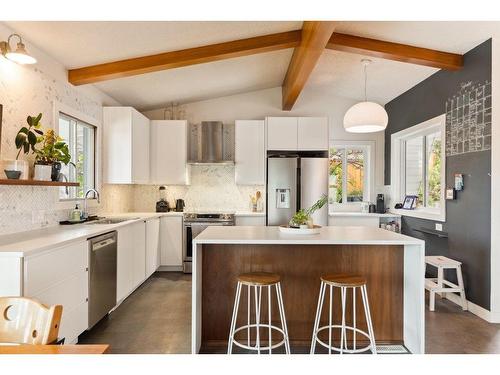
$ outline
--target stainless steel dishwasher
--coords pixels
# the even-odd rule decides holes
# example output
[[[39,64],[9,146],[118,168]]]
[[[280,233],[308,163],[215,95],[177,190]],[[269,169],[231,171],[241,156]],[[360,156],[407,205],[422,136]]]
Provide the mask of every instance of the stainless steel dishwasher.
[[[114,231],[89,239],[89,299],[88,314],[89,328],[91,328],[114,308],[116,304],[117,266],[117,233]]]

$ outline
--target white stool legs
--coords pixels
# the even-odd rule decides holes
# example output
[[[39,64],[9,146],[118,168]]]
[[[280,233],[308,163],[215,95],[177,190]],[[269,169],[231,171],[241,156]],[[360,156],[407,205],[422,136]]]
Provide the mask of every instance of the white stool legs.
[[[376,354],[376,346],[367,292],[366,285],[356,286],[340,286],[341,306],[342,313],[341,320],[341,324],[334,324],[333,319],[333,295],[334,287],[338,287],[323,281],[321,283],[315,320],[312,337],[311,349],[310,353],[314,355],[316,348],[316,342],[328,349],[329,355],[334,351],[341,354],[346,353],[359,353],[370,350],[374,354]],[[356,327],[356,292],[358,288],[360,290],[361,298],[363,305],[368,333]],[[319,327],[327,288],[329,289],[329,320],[328,325]],[[352,289],[352,310],[353,317],[352,326],[346,325],[346,310],[347,294]],[[357,345],[357,333],[369,339],[369,345],[359,348]],[[340,334],[340,343],[337,348],[333,343],[334,339],[333,330],[338,330]],[[324,330],[328,330],[328,343],[326,343],[319,338],[319,333]],[[347,331],[352,332],[353,339],[351,347],[347,344]]]
[[[250,350],[255,351],[259,354],[263,351],[267,351],[271,354],[272,350],[284,344],[286,354],[290,354],[290,348],[283,301],[282,296],[280,282],[269,285],[252,285],[246,284],[248,293],[247,300],[247,324],[237,328],[236,324],[241,295],[241,290],[244,284],[238,280],[229,335],[227,354],[231,354],[234,345]],[[272,301],[272,296],[271,289],[273,286],[276,290],[277,302],[281,324],[281,328],[273,325],[271,321]],[[267,288],[268,310],[268,315],[267,324],[260,321],[262,301],[262,288]],[[261,346],[260,332],[261,328],[268,328],[268,346]],[[246,345],[236,340],[235,337],[236,332],[246,330],[247,334]],[[255,323],[251,324],[251,300],[252,290],[254,295],[255,313]],[[279,332],[283,338],[280,342],[273,344],[272,339],[272,330]],[[255,346],[251,346],[251,329],[255,327]]]

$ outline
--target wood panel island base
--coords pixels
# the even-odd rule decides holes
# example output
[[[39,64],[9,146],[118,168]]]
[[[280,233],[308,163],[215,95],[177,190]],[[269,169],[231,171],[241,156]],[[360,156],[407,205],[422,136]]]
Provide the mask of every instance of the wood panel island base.
[[[336,273],[355,273],[366,277],[368,294],[375,335],[377,344],[403,344],[411,353],[424,353],[424,241],[376,228],[364,227],[324,227],[319,235],[288,235],[280,233],[277,227],[213,227],[208,228],[193,241],[193,273],[192,352],[223,352],[227,344],[238,275],[242,273],[261,271],[278,273],[281,277],[282,291],[292,353],[294,347],[305,347],[310,345],[319,293],[321,275]],[[237,326],[247,323],[247,287],[242,290]],[[366,330],[366,324],[359,293],[356,299],[356,317],[357,327]],[[340,292],[336,290],[333,298],[334,310],[334,324],[339,324],[341,319],[341,305]],[[261,321],[267,322],[268,317],[267,294],[265,288],[262,299]],[[348,326],[352,321],[352,294],[348,293],[346,319]],[[277,304],[274,298],[271,304],[273,324],[280,326]],[[323,308],[322,325],[328,324],[328,298]],[[267,329],[262,329],[261,340],[268,345]],[[274,344],[281,340],[279,334],[273,333]],[[239,339],[246,342],[247,333],[242,331]],[[335,342],[341,338],[338,331],[333,333]],[[254,301],[252,296],[252,321],[255,315]],[[359,335],[357,341],[361,347],[365,343]]]

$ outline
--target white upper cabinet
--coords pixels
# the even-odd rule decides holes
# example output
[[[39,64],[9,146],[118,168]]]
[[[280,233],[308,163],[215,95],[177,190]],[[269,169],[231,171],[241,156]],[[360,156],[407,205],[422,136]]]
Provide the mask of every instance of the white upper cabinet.
[[[328,119],[323,117],[266,117],[267,127],[267,150],[297,150],[301,151],[314,150],[327,150],[329,142],[328,127]]]
[[[150,143],[151,147],[150,154],[151,159],[150,180],[152,184],[179,185],[189,185],[189,168],[187,164],[187,137],[188,125],[186,120],[152,120],[151,124]]]
[[[328,128],[328,119],[324,117],[298,117],[298,128],[297,132],[298,140],[298,150],[328,150],[329,143]]]
[[[266,117],[267,125],[267,150],[297,150],[297,130],[298,122],[296,117]]]
[[[104,183],[127,184],[144,184],[149,183],[150,157],[149,155],[150,147],[150,121],[144,116],[132,107],[103,107],[103,153]]]
[[[237,120],[235,123],[235,183],[241,185],[261,185],[265,184],[265,125],[263,120]]]

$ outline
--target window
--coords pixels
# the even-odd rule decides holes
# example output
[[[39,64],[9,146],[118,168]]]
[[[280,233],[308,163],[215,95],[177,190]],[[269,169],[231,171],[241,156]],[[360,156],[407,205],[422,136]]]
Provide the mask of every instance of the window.
[[[445,210],[444,192],[445,186],[445,156],[444,152],[445,122],[445,116],[443,115],[392,135],[393,162],[392,173],[394,188],[394,196],[397,202],[402,202],[405,195],[413,195],[418,197],[417,209],[414,213],[406,212],[409,216],[422,216],[426,218],[437,220],[444,220]]]
[[[371,142],[361,142],[356,144],[340,143],[335,143],[330,150],[329,193],[329,203],[335,206],[349,204],[356,204],[361,202],[370,200],[370,191],[372,168],[370,168],[370,155],[372,148]]]
[[[59,111],[59,135],[68,143],[72,162],[67,165],[62,165],[61,173],[70,181],[76,181],[80,183],[80,187],[60,188],[60,200],[71,200],[84,198],[84,192],[91,188],[95,188],[95,147],[96,127],[82,121],[76,118],[63,113]]]

